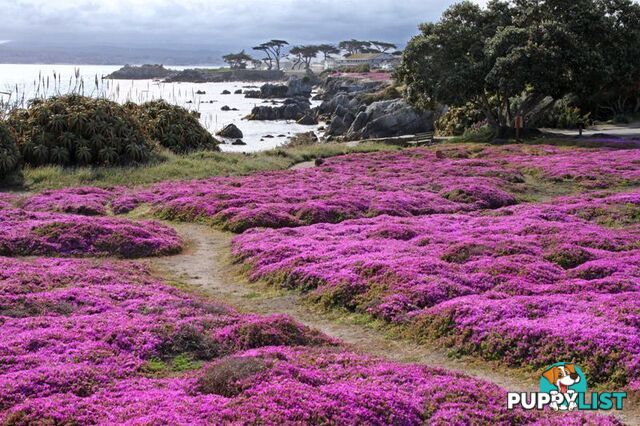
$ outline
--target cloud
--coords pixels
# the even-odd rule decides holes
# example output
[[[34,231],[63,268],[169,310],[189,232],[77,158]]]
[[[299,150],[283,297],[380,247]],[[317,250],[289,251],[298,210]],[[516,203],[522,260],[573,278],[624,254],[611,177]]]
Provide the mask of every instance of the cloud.
[[[422,22],[436,19],[453,0],[196,0],[171,1],[164,0],[0,0],[0,8],[3,12],[3,24],[0,28],[0,39],[18,39],[23,38],[66,41],[91,40],[103,43],[129,43],[136,46],[196,43],[200,45],[246,47],[270,38],[283,38],[295,43],[305,43],[325,41],[336,41],[347,38],[382,39],[402,44],[417,32],[416,26]]]

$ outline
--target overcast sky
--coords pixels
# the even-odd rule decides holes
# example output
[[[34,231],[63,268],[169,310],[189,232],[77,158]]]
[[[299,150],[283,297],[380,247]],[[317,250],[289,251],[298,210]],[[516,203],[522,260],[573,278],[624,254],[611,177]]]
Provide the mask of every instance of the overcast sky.
[[[0,40],[31,40],[47,42],[69,42],[162,47],[197,44],[222,49],[248,47],[270,38],[283,38],[294,44],[329,42],[352,38],[388,40],[403,45],[417,30],[416,26],[421,22],[435,20],[453,0],[173,0],[0,0]]]

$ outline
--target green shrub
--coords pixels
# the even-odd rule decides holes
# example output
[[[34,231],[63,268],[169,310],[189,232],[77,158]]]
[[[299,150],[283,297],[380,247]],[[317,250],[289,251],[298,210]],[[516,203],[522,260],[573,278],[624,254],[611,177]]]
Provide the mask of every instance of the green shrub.
[[[461,107],[451,107],[441,116],[436,120],[435,125],[437,135],[442,136],[458,136],[463,135],[468,128],[484,119],[482,112],[476,109],[472,105],[468,104]]]
[[[126,104],[126,108],[133,111],[148,136],[164,147],[175,153],[186,153],[198,150],[219,150],[217,141],[199,122],[199,114],[178,106],[172,105],[163,100],[155,100],[139,105],[132,103]]]
[[[487,142],[493,141],[496,137],[496,131],[491,127],[484,122],[480,122],[473,125],[464,131],[462,136],[459,138],[459,141]]]
[[[0,121],[0,181],[13,174],[19,169],[21,158],[17,145],[17,141],[15,136],[9,127],[4,122]]]
[[[371,68],[369,64],[365,63],[366,64],[361,64],[352,66],[342,67],[339,69],[341,72],[350,73],[367,73],[371,71]]]
[[[566,97],[557,101],[539,117],[533,117],[529,119],[528,127],[544,127],[568,129],[576,129],[580,123],[587,125],[590,121],[589,114],[582,114],[581,110],[573,104],[574,100],[570,97]]]
[[[630,115],[619,113],[614,115],[612,119],[613,123],[618,124],[629,124],[631,121]]]
[[[124,107],[112,101],[75,95],[65,95],[44,100],[40,99],[32,101],[27,109],[18,109],[11,112],[7,121],[17,136],[18,148],[25,162],[31,165],[107,165],[141,163],[149,159],[153,146],[144,134],[136,119],[132,117]]]
[[[363,103],[368,105],[372,103],[380,101],[398,99],[402,98],[402,94],[398,91],[396,87],[392,86],[386,86],[386,87],[377,92],[371,93],[366,93],[359,96],[360,99]]]

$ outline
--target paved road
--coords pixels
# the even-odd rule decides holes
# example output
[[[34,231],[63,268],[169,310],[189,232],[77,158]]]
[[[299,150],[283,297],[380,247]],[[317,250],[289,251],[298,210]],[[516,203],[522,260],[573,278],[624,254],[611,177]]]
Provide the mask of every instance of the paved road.
[[[606,135],[629,138],[636,137],[640,137],[640,122],[621,125],[611,125],[609,124],[592,126],[582,132],[584,136],[590,136],[602,134]],[[556,134],[568,136],[578,136],[578,130],[557,129],[543,128],[540,130],[546,133]]]

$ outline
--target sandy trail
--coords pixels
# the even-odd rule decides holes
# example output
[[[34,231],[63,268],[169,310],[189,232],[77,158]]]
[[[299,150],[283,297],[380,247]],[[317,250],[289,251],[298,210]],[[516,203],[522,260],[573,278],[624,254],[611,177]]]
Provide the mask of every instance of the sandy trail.
[[[410,341],[386,336],[383,332],[370,326],[359,324],[353,319],[324,312],[316,312],[302,301],[302,296],[295,292],[277,292],[261,283],[251,283],[239,274],[236,266],[231,263],[229,251],[233,234],[218,231],[206,226],[197,224],[172,224],[187,242],[187,248],[182,254],[144,260],[153,271],[160,275],[180,282],[198,290],[203,291],[217,299],[235,307],[242,311],[264,314],[285,313],[302,323],[343,341],[355,351],[401,362],[421,363],[457,371],[493,382],[507,389],[517,391],[536,391],[538,386],[536,380],[519,372],[489,365],[468,359],[452,359],[442,350],[416,344]]]
[[[302,296],[292,291],[276,291],[262,283],[251,283],[238,272],[238,266],[231,264],[230,249],[233,234],[216,230],[204,225],[171,223],[187,243],[187,247],[180,255],[142,260],[156,273],[165,278],[173,279],[194,289],[205,293],[242,311],[262,314],[285,313],[306,325],[319,330],[330,336],[341,340],[353,351],[403,363],[417,363],[459,372],[494,383],[510,391],[539,391],[538,378],[533,374],[466,357],[458,359],[450,358],[443,349],[417,344],[408,340],[391,337],[369,325],[358,323],[356,319],[324,312],[315,312],[309,305],[304,303]],[[626,424],[640,425],[640,414],[637,401],[626,401],[624,412],[614,414]]]

